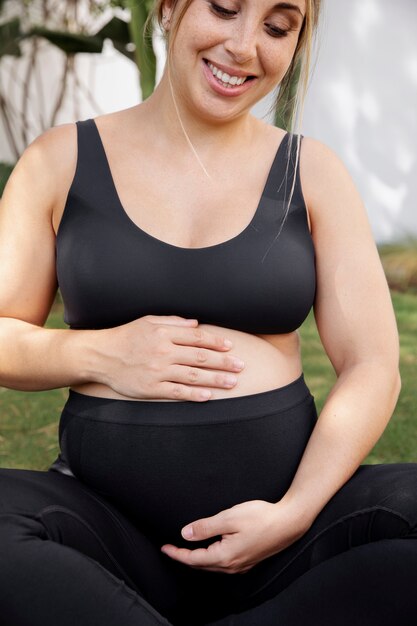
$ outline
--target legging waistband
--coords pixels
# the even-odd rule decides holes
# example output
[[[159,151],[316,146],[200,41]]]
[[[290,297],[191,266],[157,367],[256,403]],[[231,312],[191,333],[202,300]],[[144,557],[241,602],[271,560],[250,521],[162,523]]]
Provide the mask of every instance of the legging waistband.
[[[237,421],[244,419],[260,417],[281,412],[288,410],[305,401],[313,398],[304,380],[304,373],[299,378],[286,385],[270,390],[249,395],[209,400],[205,402],[183,401],[166,402],[162,401],[142,401],[106,398],[82,394],[70,389],[68,398],[64,407],[64,411],[76,416],[105,421],[123,423],[158,424],[201,423],[206,421],[210,423]]]

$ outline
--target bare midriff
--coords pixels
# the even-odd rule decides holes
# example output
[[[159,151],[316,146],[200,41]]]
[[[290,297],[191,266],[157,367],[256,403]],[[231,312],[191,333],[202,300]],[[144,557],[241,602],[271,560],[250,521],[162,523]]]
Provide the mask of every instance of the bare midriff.
[[[243,360],[246,366],[239,372],[233,372],[237,377],[237,382],[233,388],[209,387],[213,399],[236,397],[268,391],[284,386],[294,381],[301,375],[302,370],[299,333],[295,331],[287,334],[271,335],[256,335],[236,330],[208,324],[199,324],[199,328],[205,331],[220,335],[231,340],[234,346],[226,352]],[[165,398],[134,398],[121,395],[108,386],[100,383],[91,382],[71,386],[71,389],[80,393],[93,396],[136,401],[158,401],[177,402],[182,400],[173,400]]]

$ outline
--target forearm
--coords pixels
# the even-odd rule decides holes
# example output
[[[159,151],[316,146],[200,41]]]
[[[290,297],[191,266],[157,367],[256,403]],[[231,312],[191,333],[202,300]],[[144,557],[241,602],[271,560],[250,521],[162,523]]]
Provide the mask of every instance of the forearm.
[[[342,372],[328,397],[307,445],[293,480],[283,499],[294,512],[296,519],[309,527],[325,505],[353,474],[381,436],[394,410],[400,388],[400,379],[396,372],[380,363],[360,363]]]
[[[94,381],[99,382],[96,345],[100,331],[63,329],[48,329],[14,318],[0,318],[0,386],[25,391],[37,391],[69,386],[85,382]]]

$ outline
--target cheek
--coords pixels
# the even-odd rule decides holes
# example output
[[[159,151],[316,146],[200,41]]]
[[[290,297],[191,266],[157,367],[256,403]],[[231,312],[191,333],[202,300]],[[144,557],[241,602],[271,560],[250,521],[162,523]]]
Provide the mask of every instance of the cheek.
[[[208,27],[200,30],[195,39],[196,48],[201,50],[213,48],[217,46],[223,46],[230,36],[230,27],[224,22],[218,22]]]
[[[262,59],[264,70],[271,78],[276,77],[277,80],[281,80],[290,66],[295,50],[295,46],[289,43],[280,45],[277,42],[275,45],[271,44],[265,47],[263,51]]]
[[[266,76],[272,80],[273,82],[280,81],[284,76],[288,66],[287,62],[281,57],[276,57],[270,56],[265,58],[265,60],[263,64],[263,68]]]
[[[198,29],[190,25],[190,27],[185,34],[179,32],[176,39],[177,49],[180,55],[186,53],[196,54],[202,51],[208,50],[222,44],[224,37],[219,31],[219,29]]]

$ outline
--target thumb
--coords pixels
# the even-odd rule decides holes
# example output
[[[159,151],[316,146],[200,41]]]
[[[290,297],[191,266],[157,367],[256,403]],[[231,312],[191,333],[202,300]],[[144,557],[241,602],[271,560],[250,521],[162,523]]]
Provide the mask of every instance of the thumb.
[[[186,526],[182,528],[181,533],[184,538],[188,540],[201,540],[219,535],[221,535],[227,531],[225,520],[223,515],[220,513],[216,515],[208,518],[203,518],[186,525]]]

